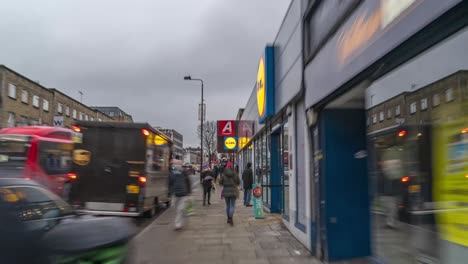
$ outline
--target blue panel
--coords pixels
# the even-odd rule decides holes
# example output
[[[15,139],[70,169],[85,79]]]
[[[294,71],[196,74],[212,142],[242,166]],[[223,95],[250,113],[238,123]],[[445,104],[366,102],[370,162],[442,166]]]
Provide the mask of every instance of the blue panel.
[[[274,57],[274,48],[271,46],[266,46],[264,55],[265,73],[265,101],[264,112],[262,116],[260,116],[259,122],[264,123],[267,118],[275,114],[275,73],[274,64],[275,66]]]
[[[271,135],[271,148],[270,152],[271,156],[271,160],[270,164],[271,168],[271,176],[270,180],[271,190],[271,202],[270,209],[271,213],[281,213],[282,194],[283,187],[282,185],[280,171],[282,170],[281,165],[280,156],[281,158],[280,151],[281,151],[280,146],[280,134],[276,133]]]
[[[320,115],[321,137],[323,151],[321,183],[322,197],[325,201],[325,206],[322,221],[323,227],[326,231],[326,258],[330,261],[334,261],[366,256],[370,256],[370,222],[367,158],[355,158],[354,153],[366,149],[365,112],[361,110],[342,109],[344,110],[326,110]]]

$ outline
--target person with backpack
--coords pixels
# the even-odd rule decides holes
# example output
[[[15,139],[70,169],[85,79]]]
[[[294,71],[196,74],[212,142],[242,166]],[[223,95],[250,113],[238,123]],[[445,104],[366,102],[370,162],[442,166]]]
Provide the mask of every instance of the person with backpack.
[[[222,196],[226,203],[227,224],[233,225],[233,217],[235,209],[235,202],[239,194],[239,190],[238,187],[240,183],[240,180],[238,176],[234,171],[232,163],[228,161],[228,163],[221,178],[220,185],[223,185]]]
[[[172,199],[174,206],[176,210],[176,215],[174,224],[175,226],[175,230],[180,230],[183,226],[183,218],[184,210],[186,209],[185,205],[187,198],[187,196],[191,194],[191,185],[188,173],[185,172],[181,164],[173,163],[171,166],[171,172],[169,176],[168,183],[168,196],[172,195]]]
[[[252,191],[253,179],[252,163],[250,162],[248,162],[246,167],[244,171],[243,170],[242,178],[244,190],[244,205],[248,207],[251,206],[250,203]]]

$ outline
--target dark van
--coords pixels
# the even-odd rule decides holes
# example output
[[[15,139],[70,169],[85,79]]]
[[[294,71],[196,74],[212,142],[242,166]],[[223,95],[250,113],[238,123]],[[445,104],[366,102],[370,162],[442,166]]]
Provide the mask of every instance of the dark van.
[[[169,164],[172,153],[172,141],[161,132],[153,128],[146,123],[94,122],[83,121],[75,123],[73,129],[82,133],[82,141],[75,144],[73,155],[73,172],[77,175],[70,191],[70,202],[80,211],[87,213],[102,215],[113,215],[138,216],[145,214],[150,217],[154,214],[156,209],[163,203],[169,203],[167,195],[167,180],[169,173]]]

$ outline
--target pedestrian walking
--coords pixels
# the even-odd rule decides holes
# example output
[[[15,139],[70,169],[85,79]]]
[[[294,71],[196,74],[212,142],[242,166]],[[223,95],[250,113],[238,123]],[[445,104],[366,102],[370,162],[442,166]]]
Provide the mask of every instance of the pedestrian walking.
[[[202,174],[203,195],[203,206],[207,205],[205,204],[211,205],[210,201],[211,197],[211,191],[213,187],[214,179],[214,178],[212,175],[212,171],[208,169],[206,169]]]
[[[233,164],[229,161],[221,178],[220,184],[223,186],[222,197],[225,200],[226,204],[227,223],[233,225],[233,217],[235,209],[235,202],[239,194],[238,186],[240,185],[240,180],[233,168]]]
[[[252,163],[250,162],[248,162],[244,171],[243,170],[242,178],[244,190],[244,205],[247,206],[251,206],[250,203],[252,191],[253,179]]]
[[[181,164],[173,163],[171,166],[171,172],[169,176],[168,183],[168,196],[172,195],[172,199],[176,212],[175,223],[174,221],[175,230],[179,230],[183,227],[184,221],[183,217],[186,207],[185,203],[187,199],[187,196],[191,194],[191,186],[189,176],[184,170]]]

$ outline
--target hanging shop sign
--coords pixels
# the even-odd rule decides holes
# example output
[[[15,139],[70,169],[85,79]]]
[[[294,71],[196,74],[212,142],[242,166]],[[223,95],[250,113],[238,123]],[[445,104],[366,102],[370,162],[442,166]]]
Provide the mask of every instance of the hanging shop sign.
[[[236,150],[237,148],[237,137],[225,137],[224,140],[224,149],[227,150]]]
[[[257,105],[259,116],[259,122],[263,124],[268,117],[274,115],[274,62],[274,48],[271,46],[266,46],[264,55],[261,58],[259,63],[257,76],[256,89],[257,101]]]
[[[253,207],[254,211],[254,215],[256,219],[260,219],[264,218],[263,204],[262,197],[262,189],[261,184],[253,184],[252,187],[253,199],[254,205]]]
[[[219,120],[218,123],[218,136],[235,136],[236,134],[236,121],[234,120]]]

